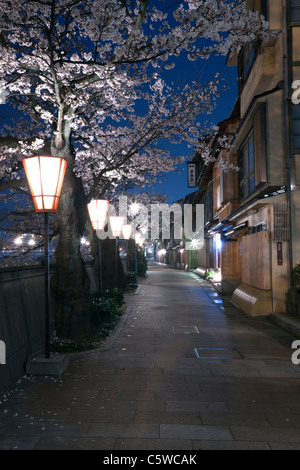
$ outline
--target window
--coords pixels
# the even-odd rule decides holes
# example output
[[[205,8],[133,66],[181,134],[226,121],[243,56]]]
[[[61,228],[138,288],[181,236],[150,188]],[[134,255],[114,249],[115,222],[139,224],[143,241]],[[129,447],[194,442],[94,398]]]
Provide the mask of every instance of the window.
[[[300,31],[300,27],[295,25],[292,29],[292,49],[291,47],[292,55],[292,80],[296,85],[298,80],[300,80],[300,53],[299,49]],[[292,129],[292,141],[293,149],[298,151],[300,148],[300,105],[292,103],[291,107]],[[295,87],[296,97],[299,98],[299,86]],[[299,19],[300,17],[300,1],[298,1],[299,7]]]
[[[239,69],[240,87],[242,87],[245,82],[250,70],[256,56],[257,48],[250,44],[246,46],[245,46],[240,54],[239,59]]]
[[[268,21],[268,0],[254,0],[254,4],[253,9],[254,11],[258,11],[261,15],[263,15],[266,20]],[[299,0],[295,0],[297,1]]]
[[[293,141],[292,139],[294,149],[299,149],[300,147],[300,106],[298,105],[294,105],[292,109],[292,118],[293,120],[292,135]]]
[[[217,179],[217,209],[220,208],[224,200],[223,191],[223,171],[220,167],[219,170],[220,173]]]
[[[254,149],[254,140],[253,131],[251,131],[240,149],[239,164],[241,169],[240,174],[240,199],[242,200],[248,197],[255,189],[255,180]]]
[[[258,108],[254,115],[253,120],[254,144],[255,166],[255,186],[257,187],[262,185],[268,181],[267,154],[267,103],[261,103]]]
[[[254,43],[251,43],[244,47],[243,48],[239,56],[239,69],[240,89],[242,88],[251,70],[253,64],[256,58],[260,48],[261,44],[261,40],[259,40]],[[261,15],[268,21],[268,0],[253,0],[249,6],[253,11],[257,11]]]
[[[205,224],[213,219],[213,186],[211,183],[208,187],[206,194],[206,198],[204,203],[205,217]]]
[[[261,223],[256,226],[251,227],[250,229],[250,233],[255,234],[253,233],[258,233],[262,231],[267,231],[267,222],[263,222]]]
[[[290,0],[290,17],[291,23],[295,24],[296,23],[300,23],[300,7],[299,0]]]

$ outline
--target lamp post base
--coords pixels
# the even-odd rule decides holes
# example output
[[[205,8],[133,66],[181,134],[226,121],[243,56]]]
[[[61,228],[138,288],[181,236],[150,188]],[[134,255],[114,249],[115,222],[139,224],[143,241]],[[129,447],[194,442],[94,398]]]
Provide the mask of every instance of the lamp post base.
[[[64,355],[56,354],[52,354],[50,358],[46,358],[45,355],[39,355],[30,357],[27,361],[26,366],[26,373],[30,375],[60,375],[64,372],[68,365],[68,358]]]

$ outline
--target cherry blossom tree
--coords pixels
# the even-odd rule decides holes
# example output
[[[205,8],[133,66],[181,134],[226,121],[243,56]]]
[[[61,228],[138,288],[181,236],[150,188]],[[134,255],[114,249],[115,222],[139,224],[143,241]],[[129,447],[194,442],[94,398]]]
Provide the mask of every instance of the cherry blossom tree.
[[[2,0],[0,6],[0,81],[5,84],[7,102],[15,112],[14,118],[9,116],[2,128],[0,167],[0,192],[13,187],[23,194],[28,190],[19,164],[22,157],[44,152],[64,157],[68,163],[59,209],[55,219],[54,229],[59,233],[53,288],[57,304],[57,322],[60,334],[66,337],[76,338],[90,333],[92,328],[89,305],[89,284],[85,265],[80,254],[80,239],[88,221],[86,204],[93,197],[112,197],[133,182],[139,187],[154,180],[163,172],[174,171],[183,160],[181,156],[174,157],[164,142],[194,146],[202,132],[206,134],[208,129],[200,128],[199,117],[213,109],[223,81],[218,75],[205,84],[196,76],[181,82],[172,81],[174,69],[186,63],[208,58],[213,54],[237,53],[245,43],[266,38],[267,24],[256,12],[248,11],[244,1],[234,0],[171,0],[159,1],[139,0]]]

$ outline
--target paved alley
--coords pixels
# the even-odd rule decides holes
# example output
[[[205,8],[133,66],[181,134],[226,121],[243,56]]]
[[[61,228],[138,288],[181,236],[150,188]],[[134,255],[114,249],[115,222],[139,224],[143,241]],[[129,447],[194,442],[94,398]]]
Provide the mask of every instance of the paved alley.
[[[189,272],[177,271],[165,266],[153,263],[149,267],[148,275],[140,285],[136,294],[126,295],[127,309],[115,331],[102,349],[69,355],[69,366],[61,377],[23,377],[17,385],[0,400],[0,449],[34,449],[175,450],[244,449],[255,450],[300,449],[300,367],[291,362],[293,336],[267,321],[248,318],[223,299],[210,283]]]

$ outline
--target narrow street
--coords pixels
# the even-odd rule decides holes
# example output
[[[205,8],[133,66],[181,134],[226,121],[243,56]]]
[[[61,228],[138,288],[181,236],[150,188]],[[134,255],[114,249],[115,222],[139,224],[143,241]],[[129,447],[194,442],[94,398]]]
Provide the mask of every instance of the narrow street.
[[[300,449],[300,367],[291,362],[293,336],[269,322],[247,317],[221,298],[210,283],[189,272],[179,271],[154,263],[149,266],[148,275],[140,285],[136,294],[126,295],[127,309],[116,330],[103,349],[90,352],[71,354],[69,366],[61,378],[24,377],[0,403],[0,449],[37,449],[174,450],[242,449],[255,450]]]

